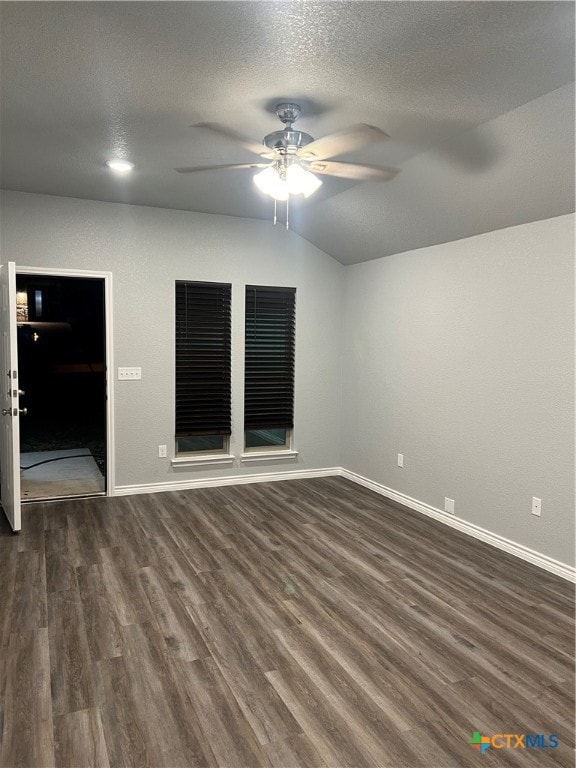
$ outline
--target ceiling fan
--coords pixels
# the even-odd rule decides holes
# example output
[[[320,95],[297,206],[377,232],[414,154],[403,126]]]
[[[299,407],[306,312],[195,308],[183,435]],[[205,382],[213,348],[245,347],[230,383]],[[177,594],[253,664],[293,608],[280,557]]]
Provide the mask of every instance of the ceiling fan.
[[[235,141],[267,162],[201,166],[176,168],[178,173],[192,173],[202,171],[226,169],[230,170],[263,169],[254,176],[254,181],[259,189],[273,198],[275,202],[274,223],[276,223],[276,201],[288,201],[291,195],[302,195],[309,198],[323,183],[315,174],[332,176],[360,181],[389,181],[399,173],[399,169],[378,167],[369,165],[335,161],[331,158],[356,150],[366,144],[389,138],[385,132],[371,125],[360,124],[315,140],[311,135],[293,128],[293,123],[300,117],[301,107],[294,103],[279,103],[276,108],[276,114],[284,126],[283,130],[275,131],[265,136],[262,144],[244,137],[232,129],[215,123],[199,123],[192,127],[201,127]]]

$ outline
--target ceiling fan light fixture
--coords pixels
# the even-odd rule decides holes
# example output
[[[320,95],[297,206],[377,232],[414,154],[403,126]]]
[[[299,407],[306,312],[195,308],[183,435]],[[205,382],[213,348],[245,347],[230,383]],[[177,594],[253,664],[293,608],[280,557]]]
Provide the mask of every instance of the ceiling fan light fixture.
[[[322,184],[321,180],[297,163],[292,163],[286,170],[282,169],[282,175],[276,166],[268,167],[254,176],[254,182],[261,191],[278,201],[286,201],[290,195],[303,195],[306,199],[315,192]]]
[[[286,178],[289,194],[296,195],[302,194],[306,198],[313,194],[322,184],[321,180],[298,164],[294,163],[287,169]]]
[[[269,167],[254,176],[254,181],[257,187],[264,193],[279,201],[283,201],[288,199],[289,193],[287,182],[282,179],[278,171],[275,167]]]

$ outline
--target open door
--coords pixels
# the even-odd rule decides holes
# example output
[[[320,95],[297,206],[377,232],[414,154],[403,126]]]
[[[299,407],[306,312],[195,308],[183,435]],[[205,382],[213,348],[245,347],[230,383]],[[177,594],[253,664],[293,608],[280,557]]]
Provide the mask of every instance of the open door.
[[[19,531],[21,526],[20,469],[19,408],[19,398],[17,338],[16,297],[16,265],[12,261],[0,267],[0,288],[1,292],[0,315],[1,342],[0,349],[0,403],[1,407],[0,464],[0,502],[13,531]]]

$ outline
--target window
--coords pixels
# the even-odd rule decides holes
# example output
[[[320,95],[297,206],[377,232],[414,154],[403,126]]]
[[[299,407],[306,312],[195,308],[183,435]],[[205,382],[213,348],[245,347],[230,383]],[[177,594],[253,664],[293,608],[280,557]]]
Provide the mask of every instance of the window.
[[[245,350],[245,393],[244,412],[245,452],[264,452],[290,449],[293,425],[294,395],[295,309],[295,289],[259,286],[246,286]]]
[[[227,453],[231,426],[231,284],[176,281],[176,453],[204,455],[222,453]]]

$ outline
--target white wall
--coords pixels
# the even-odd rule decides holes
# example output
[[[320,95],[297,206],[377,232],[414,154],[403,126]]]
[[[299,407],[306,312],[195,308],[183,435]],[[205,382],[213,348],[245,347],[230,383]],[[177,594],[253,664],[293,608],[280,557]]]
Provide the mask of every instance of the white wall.
[[[116,486],[147,484],[211,477],[338,466],[340,462],[341,367],[340,360],[344,267],[294,233],[270,223],[244,219],[5,191],[2,195],[0,261],[15,261],[17,265],[113,271],[114,350],[116,366],[142,366],[143,378],[138,382],[115,382]],[[244,290],[245,283],[297,287],[295,413],[295,446],[299,453],[298,459],[241,466],[237,460],[231,468],[172,468],[168,459],[158,459],[158,444],[174,445],[174,283],[177,279],[231,282],[233,294],[232,395],[233,433],[231,448],[237,456],[242,452],[243,412]]]
[[[442,510],[445,496],[455,500],[457,516],[570,565],[574,557],[574,215],[567,215],[347,267],[346,282],[343,394],[343,467]],[[542,518],[531,515],[531,497],[542,498]],[[404,469],[397,468],[397,453],[404,453]]]

